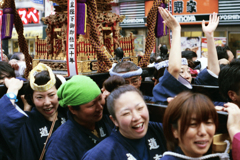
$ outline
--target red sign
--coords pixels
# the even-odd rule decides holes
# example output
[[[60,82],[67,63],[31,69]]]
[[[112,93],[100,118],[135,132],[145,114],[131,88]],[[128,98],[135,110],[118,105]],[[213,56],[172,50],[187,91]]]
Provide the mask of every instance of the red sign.
[[[39,22],[39,11],[34,8],[19,8],[21,9],[17,9],[17,11],[22,20],[23,24],[38,24]],[[0,16],[4,15],[3,14],[3,12],[1,9],[0,11]]]
[[[23,23],[24,24],[30,24],[34,23],[36,23],[34,24],[39,23],[39,11],[34,8],[20,8],[22,9],[18,9],[17,11],[20,16]]]

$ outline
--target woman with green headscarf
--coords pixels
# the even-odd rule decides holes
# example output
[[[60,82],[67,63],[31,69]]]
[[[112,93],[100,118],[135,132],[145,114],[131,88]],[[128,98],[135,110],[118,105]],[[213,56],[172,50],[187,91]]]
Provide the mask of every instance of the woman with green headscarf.
[[[114,126],[110,119],[107,115],[103,115],[103,106],[101,105],[102,95],[100,89],[94,81],[90,77],[80,75],[76,75],[62,85],[58,90],[57,94],[59,98],[59,104],[63,107],[68,107],[69,110],[68,115],[68,121],[57,130],[51,138],[48,143],[46,149],[46,154],[45,158],[49,160],[54,159],[70,159],[74,160],[81,159],[85,152],[86,152],[97,144],[105,138],[110,135],[111,131]]]

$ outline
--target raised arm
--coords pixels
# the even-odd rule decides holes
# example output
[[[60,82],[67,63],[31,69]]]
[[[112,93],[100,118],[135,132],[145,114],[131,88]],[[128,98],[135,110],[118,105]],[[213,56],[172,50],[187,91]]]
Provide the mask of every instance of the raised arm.
[[[169,65],[168,70],[171,75],[177,79],[178,79],[181,68],[181,27],[179,23],[177,21],[171,14],[168,10],[164,9],[161,7],[159,7],[159,11],[161,15],[164,20],[164,22],[167,26],[168,28],[172,30],[172,41],[171,48],[169,56]]]
[[[11,79],[5,78],[4,82],[7,88],[8,88],[7,93],[11,93],[10,92],[15,94],[16,96],[18,95],[18,91],[20,90],[23,85],[23,81],[20,80],[15,78],[9,78]],[[15,103],[15,100],[10,100],[14,106]]]
[[[219,16],[218,18],[217,13],[214,12],[212,16],[211,14],[209,17],[209,23],[206,27],[204,19],[202,22],[202,29],[205,34],[205,35],[207,39],[208,57],[208,69],[214,73],[214,74],[218,75],[220,71],[219,63],[218,60],[217,53],[215,45],[213,33],[217,27],[219,22]]]

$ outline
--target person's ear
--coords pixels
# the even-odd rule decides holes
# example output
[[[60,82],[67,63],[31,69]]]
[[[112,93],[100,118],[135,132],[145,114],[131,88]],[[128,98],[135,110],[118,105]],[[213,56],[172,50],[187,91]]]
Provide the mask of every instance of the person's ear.
[[[115,120],[112,116],[111,114],[110,116],[109,116],[112,121],[117,128],[119,125],[117,121],[118,120]]]
[[[74,110],[72,106],[69,105],[67,106],[70,112],[74,115],[76,115],[76,110]]]
[[[237,98],[236,97],[237,95],[235,91],[229,90],[228,93],[228,95],[232,102],[236,102]]]
[[[178,130],[173,128],[172,126],[172,131],[174,138],[178,139],[179,137]]]
[[[140,75],[139,80],[142,81],[142,77]]]

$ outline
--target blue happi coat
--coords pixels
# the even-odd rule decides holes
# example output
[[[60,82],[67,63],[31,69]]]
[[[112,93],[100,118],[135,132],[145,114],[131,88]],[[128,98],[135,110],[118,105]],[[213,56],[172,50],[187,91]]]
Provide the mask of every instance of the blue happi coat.
[[[24,160],[38,160],[42,151],[45,142],[52,123],[44,118],[44,117],[34,106],[31,112],[23,112],[21,109],[17,110],[5,94],[0,100],[0,140],[3,152],[7,155],[9,159]],[[65,111],[59,106],[58,113],[58,119],[55,124],[54,131],[62,124],[66,121],[67,116]]]
[[[153,100],[155,103],[166,104],[167,102],[167,98],[170,97],[174,97],[181,92],[186,90],[190,90],[192,87],[190,83],[185,79],[180,76],[179,75],[179,80],[178,80],[169,73],[167,69],[165,69],[164,74],[163,76],[159,78],[159,82],[153,89]],[[195,79],[194,82],[194,84],[201,85],[208,85],[217,86],[218,84],[218,79],[210,74],[209,73],[207,69],[202,70]]]
[[[101,142],[96,146],[92,149],[87,152],[82,159],[83,160],[144,160],[159,160],[162,156],[162,155],[166,150],[166,142],[164,137],[162,125],[161,123],[153,122],[149,122],[148,130],[146,135],[143,138],[145,142],[141,145],[145,145],[141,151],[138,148],[142,146],[136,146],[136,143],[133,143],[133,141],[123,137],[117,129],[113,130],[110,136]],[[147,155],[140,153],[144,152],[144,147],[147,149],[145,150]]]
[[[51,137],[46,147],[46,151],[45,158],[47,160],[80,160],[85,153],[105,138],[109,136],[114,126],[114,125],[110,119],[109,116],[105,115],[103,117],[100,121],[96,123],[96,129],[97,129],[100,136],[100,138],[96,137],[92,132],[79,124],[73,119],[72,115],[68,111],[68,120],[65,124],[58,128],[58,129]]]

